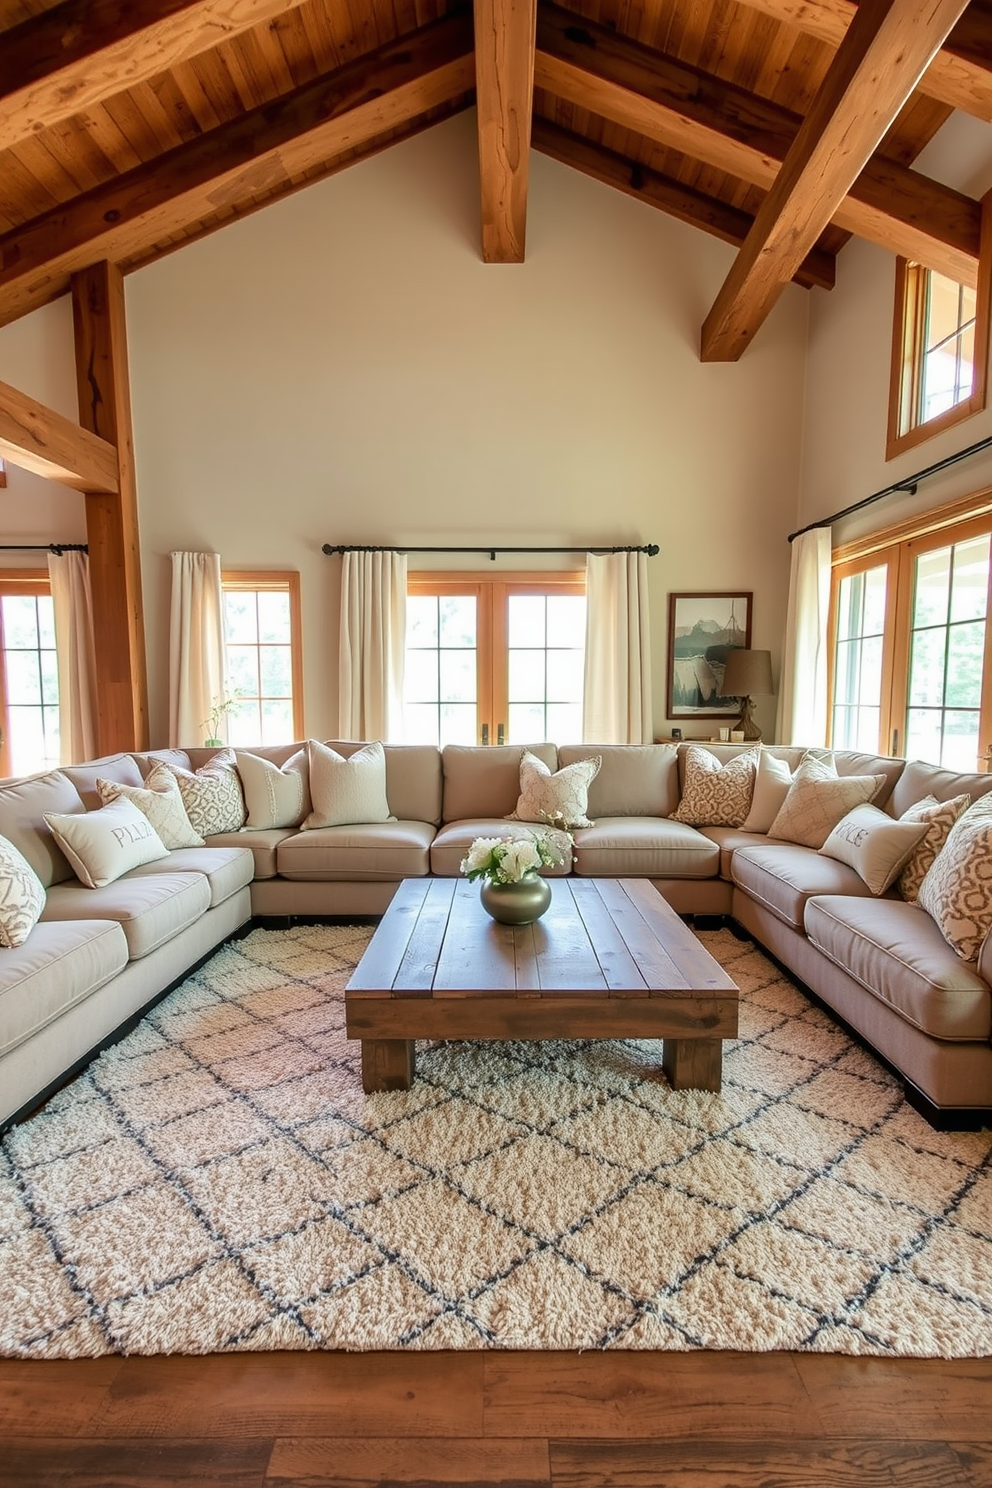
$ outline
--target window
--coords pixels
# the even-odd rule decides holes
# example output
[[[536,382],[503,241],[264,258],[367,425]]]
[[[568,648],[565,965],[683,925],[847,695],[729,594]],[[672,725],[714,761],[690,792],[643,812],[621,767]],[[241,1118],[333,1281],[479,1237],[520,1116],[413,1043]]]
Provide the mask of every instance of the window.
[[[60,757],[58,677],[53,607],[48,576],[40,572],[6,572],[0,575],[0,707],[3,739],[0,745],[0,772],[4,775],[30,774],[58,765]]]
[[[931,269],[899,259],[897,265],[889,420],[886,454],[887,460],[985,408],[989,307],[985,273],[981,273],[979,289],[961,284]]]
[[[832,600],[832,657],[830,741],[833,746],[905,755],[960,771],[982,769],[992,762],[992,609],[990,603],[992,508],[964,517],[962,503],[929,517],[925,530],[904,530],[875,538],[866,551],[835,554]]]
[[[407,742],[463,744],[581,739],[585,624],[585,585],[583,574],[502,575],[498,581],[478,574],[410,574],[408,584],[404,707]]]
[[[294,572],[225,572],[222,578],[226,693],[237,700],[228,717],[227,737],[232,744],[240,746],[289,742],[303,737],[301,632],[299,574]]]

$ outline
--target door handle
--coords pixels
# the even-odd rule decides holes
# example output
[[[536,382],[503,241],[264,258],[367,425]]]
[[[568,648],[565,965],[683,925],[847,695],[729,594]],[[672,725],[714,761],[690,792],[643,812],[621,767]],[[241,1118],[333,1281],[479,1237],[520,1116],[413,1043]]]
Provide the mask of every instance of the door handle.
[[[489,742],[489,723],[483,723],[481,729],[481,742],[483,746],[488,746]]]
[[[497,728],[497,742],[501,747],[505,741],[505,735],[504,724],[500,723]]]

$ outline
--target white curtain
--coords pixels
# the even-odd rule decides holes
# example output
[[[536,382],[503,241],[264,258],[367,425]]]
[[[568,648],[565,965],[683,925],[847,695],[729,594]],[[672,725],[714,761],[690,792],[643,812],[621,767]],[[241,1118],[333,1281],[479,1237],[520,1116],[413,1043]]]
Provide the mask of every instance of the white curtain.
[[[223,699],[225,688],[221,569],[220,557],[217,553],[173,552],[170,635],[170,701],[169,744],[175,747],[201,745],[206,737],[205,724],[214,705]]]
[[[822,747],[827,735],[827,695],[828,628],[831,570],[831,529],[820,526],[798,536],[792,543],[790,586],[777,718],[776,737],[780,743]]]
[[[401,741],[403,737],[403,684],[405,655],[407,556],[390,551],[345,552],[342,562],[339,673],[339,732],[343,739]]]
[[[77,551],[67,551],[59,555],[50,552],[48,560],[56,639],[59,692],[60,756],[62,763],[72,763],[95,758],[99,753],[97,721],[95,650],[88,554]]]
[[[647,559],[644,553],[633,552],[602,555],[588,554],[586,574],[587,608],[585,662],[583,741],[594,743],[650,743],[653,736],[652,720]]]

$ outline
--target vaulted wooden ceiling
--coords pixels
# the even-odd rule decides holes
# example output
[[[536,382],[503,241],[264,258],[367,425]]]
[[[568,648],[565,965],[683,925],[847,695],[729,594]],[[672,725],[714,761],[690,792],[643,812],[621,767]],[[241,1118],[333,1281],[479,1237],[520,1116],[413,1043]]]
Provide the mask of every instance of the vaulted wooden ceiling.
[[[837,254],[852,233],[974,285],[978,271],[983,205],[915,171],[915,158],[955,108],[992,122],[992,0],[582,0],[475,0],[474,10],[455,0],[0,0],[0,325],[67,291],[73,274],[105,259],[131,270],[241,215],[479,102],[480,250],[488,262],[520,261],[525,253],[529,146],[740,248],[700,334],[703,358],[731,361],[744,351],[787,281],[830,288]]]

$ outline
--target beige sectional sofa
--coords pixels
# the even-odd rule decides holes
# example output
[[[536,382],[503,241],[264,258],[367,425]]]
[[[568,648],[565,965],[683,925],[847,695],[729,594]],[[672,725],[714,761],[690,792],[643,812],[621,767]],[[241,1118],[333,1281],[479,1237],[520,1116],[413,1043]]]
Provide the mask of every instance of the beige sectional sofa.
[[[118,756],[0,785],[0,831],[25,854],[47,889],[44,913],[23,947],[0,950],[0,1124],[20,1114],[221,942],[255,918],[379,916],[405,876],[454,875],[474,837],[508,833],[519,790],[520,747],[385,746],[389,820],[301,830],[297,825],[213,834],[202,848],[181,848],[101,889],[83,888],[43,822],[44,811],[83,812],[100,804],[94,783],[99,776],[134,786],[160,758],[194,772],[215,754],[208,749]],[[910,1100],[937,1125],[964,1125],[992,1117],[992,945],[974,963],[961,960],[924,909],[901,900],[895,888],[876,898],[853,868],[806,847],[731,827],[686,825],[672,818],[682,790],[686,746],[557,746],[548,743],[529,746],[551,771],[596,753],[603,763],[589,790],[589,826],[574,831],[574,854],[558,870],[587,876],[646,876],[681,914],[730,917],[795,974],[903,1075]],[[882,775],[874,803],[895,818],[927,794],[942,801],[965,792],[976,798],[992,788],[992,775],[958,775],[926,765],[839,751],[833,756],[840,775]],[[252,751],[280,767],[302,748],[298,743]],[[770,753],[796,767],[805,751],[773,746]],[[711,745],[713,755],[729,761],[741,746]],[[334,750],[347,757],[362,745],[332,740]]]

